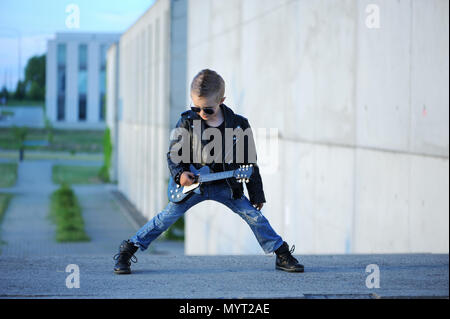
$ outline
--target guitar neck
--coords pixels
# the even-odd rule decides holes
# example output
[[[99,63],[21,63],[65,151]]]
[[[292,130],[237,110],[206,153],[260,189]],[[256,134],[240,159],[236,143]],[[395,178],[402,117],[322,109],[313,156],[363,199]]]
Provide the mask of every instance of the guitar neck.
[[[201,175],[200,174],[199,181],[200,182],[207,182],[224,179],[232,177],[234,172],[233,170],[229,171],[226,171],[222,172],[212,173]]]

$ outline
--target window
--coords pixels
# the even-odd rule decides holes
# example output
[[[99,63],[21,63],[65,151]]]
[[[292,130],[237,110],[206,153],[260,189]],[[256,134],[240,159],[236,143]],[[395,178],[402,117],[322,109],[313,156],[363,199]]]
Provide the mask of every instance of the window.
[[[61,43],[57,45],[57,120],[62,122],[65,118],[65,109],[66,75],[66,44]]]
[[[79,57],[78,64],[78,121],[82,121],[86,120],[87,116],[87,83],[88,85],[87,72],[88,63],[87,54],[87,44],[80,44],[78,48],[78,59]]]
[[[106,57],[107,51],[106,53],[107,46],[101,43],[100,48],[100,62],[99,83],[99,119],[104,122],[105,116],[105,110],[106,106],[105,103],[106,81]]]

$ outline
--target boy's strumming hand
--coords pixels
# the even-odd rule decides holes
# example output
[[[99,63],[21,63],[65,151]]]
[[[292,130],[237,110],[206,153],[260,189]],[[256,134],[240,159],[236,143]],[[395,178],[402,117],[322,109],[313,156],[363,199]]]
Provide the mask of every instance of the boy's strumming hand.
[[[180,177],[180,185],[183,186],[189,186],[193,184],[195,176],[194,173],[193,173],[189,171],[184,171]]]

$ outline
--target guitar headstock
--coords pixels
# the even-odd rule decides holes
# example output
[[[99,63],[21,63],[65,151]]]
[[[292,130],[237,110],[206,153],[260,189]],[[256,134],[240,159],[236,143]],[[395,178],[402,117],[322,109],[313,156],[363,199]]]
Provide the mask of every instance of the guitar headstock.
[[[241,183],[245,181],[245,183],[249,183],[249,179],[253,172],[253,164],[248,164],[250,165],[240,165],[240,168],[236,169],[233,174],[233,175],[237,180],[237,181]]]

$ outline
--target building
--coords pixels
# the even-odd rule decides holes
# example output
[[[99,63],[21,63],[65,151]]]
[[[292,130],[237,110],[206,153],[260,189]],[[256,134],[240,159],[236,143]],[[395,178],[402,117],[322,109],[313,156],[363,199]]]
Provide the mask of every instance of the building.
[[[55,128],[91,129],[105,129],[106,61],[106,52],[109,46],[119,40],[119,34],[64,33],[57,33],[54,39],[49,40],[47,46],[46,71],[46,116]]]
[[[267,202],[262,211],[276,231],[290,244],[295,244],[297,254],[384,253],[449,253],[449,27],[448,0],[359,1],[261,0],[232,1],[176,0],[159,0],[120,38],[118,58],[118,141],[117,168],[119,187],[147,218],[151,218],[167,205],[166,184],[169,173],[165,157],[168,143],[168,133],[179,113],[189,105],[188,85],[195,74],[203,68],[212,68],[222,75],[226,83],[226,104],[238,113],[248,117],[255,132],[259,163]],[[192,255],[217,254],[259,254],[263,253],[247,224],[227,208],[213,201],[205,201],[190,209],[186,215],[185,252]],[[276,148],[258,142],[258,128],[277,128]],[[376,28],[372,22],[374,12],[380,13],[380,25]]]
[[[158,0],[129,28],[121,35],[119,43],[111,46],[108,51],[107,68],[107,122],[110,129],[113,148],[110,176],[118,182],[118,188],[148,220],[156,214],[168,203],[166,193],[169,173],[166,158],[170,130],[175,125],[180,113],[186,109],[186,19],[187,2],[183,0]]]

